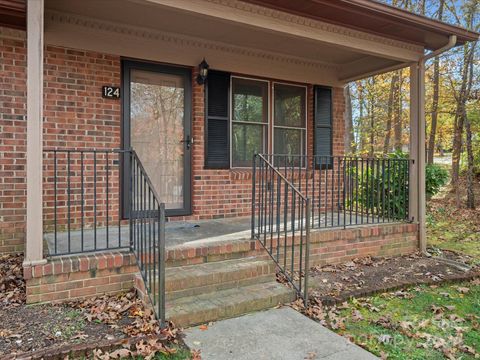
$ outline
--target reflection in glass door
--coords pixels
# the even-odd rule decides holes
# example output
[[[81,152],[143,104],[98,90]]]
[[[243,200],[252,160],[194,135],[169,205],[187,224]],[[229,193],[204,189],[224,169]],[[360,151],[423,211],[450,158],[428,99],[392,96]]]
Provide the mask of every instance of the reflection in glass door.
[[[190,79],[185,69],[170,68],[148,64],[128,63],[125,69],[128,73],[129,81],[128,108],[128,119],[130,136],[127,142],[137,153],[161,201],[165,203],[168,215],[179,215],[188,214],[190,210],[190,143],[184,140],[190,139],[190,106],[188,102],[190,98]]]

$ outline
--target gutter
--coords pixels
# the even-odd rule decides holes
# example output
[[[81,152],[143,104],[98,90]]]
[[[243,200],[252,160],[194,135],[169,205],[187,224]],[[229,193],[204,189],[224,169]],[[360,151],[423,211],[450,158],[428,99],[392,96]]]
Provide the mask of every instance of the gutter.
[[[446,44],[440,48],[433,51],[427,54],[420,58],[418,62],[419,62],[423,61],[424,63],[428,60],[432,58],[437,56],[442,53],[449,50],[455,46],[457,42],[457,36],[455,35],[450,35],[447,44]]]

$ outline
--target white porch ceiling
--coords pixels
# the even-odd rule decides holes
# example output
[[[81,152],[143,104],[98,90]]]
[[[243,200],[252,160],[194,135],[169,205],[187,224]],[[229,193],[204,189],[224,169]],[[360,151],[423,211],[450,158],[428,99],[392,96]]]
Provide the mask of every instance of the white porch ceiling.
[[[280,19],[273,18],[273,25],[266,22],[264,27],[260,15],[255,18],[237,9],[232,9],[232,15],[220,17],[218,13],[226,10],[217,1],[195,0],[124,0],[45,0],[46,10],[71,14],[128,25],[183,35],[236,46],[299,58],[334,67],[338,81],[396,66],[421,55],[420,49],[412,47],[405,51],[405,58],[400,58],[399,53],[393,56],[386,45],[384,55],[378,52],[383,49],[357,48],[336,44],[331,41],[323,41],[320,30],[317,34],[316,29],[290,24],[289,31],[281,31],[284,25]],[[189,7],[192,3],[196,6]],[[356,44],[354,38],[352,44]],[[204,6],[199,8],[199,4]]]

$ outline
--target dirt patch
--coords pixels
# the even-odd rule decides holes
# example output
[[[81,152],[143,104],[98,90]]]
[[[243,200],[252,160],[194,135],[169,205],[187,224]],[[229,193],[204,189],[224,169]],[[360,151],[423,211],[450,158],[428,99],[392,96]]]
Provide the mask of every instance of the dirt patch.
[[[16,354],[69,344],[75,344],[122,338],[126,336],[120,329],[112,327],[102,322],[90,322],[86,320],[83,312],[79,310],[66,305],[36,305],[31,306],[17,306],[6,311],[0,310],[0,355]]]
[[[25,305],[25,283],[23,279],[22,268],[23,257],[19,254],[0,257],[0,358],[11,357],[22,354],[48,349],[63,349],[81,344],[92,344],[125,339],[137,336],[155,336],[154,340],[147,342],[140,343],[138,353],[143,354],[159,351],[168,352],[169,346],[179,344],[178,336],[179,332],[171,325],[165,329],[160,329],[159,324],[151,310],[144,307],[143,303],[137,298],[133,290],[122,294],[97,297],[85,300],[59,304]],[[131,355],[137,354],[132,351]]]
[[[387,258],[377,258],[367,257],[336,265],[319,266],[312,269],[310,279],[311,293],[313,297],[328,305],[341,302],[351,297],[356,297],[411,284],[415,285],[424,283],[428,284],[451,280],[469,279],[480,275],[480,266],[467,271],[462,270],[454,266],[441,261],[435,257],[429,258],[418,254]],[[466,256],[448,252],[448,259],[463,262]]]

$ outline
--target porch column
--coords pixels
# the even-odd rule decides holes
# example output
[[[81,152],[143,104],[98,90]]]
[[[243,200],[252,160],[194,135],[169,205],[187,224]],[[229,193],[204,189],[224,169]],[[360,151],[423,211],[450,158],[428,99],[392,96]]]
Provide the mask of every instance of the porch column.
[[[27,126],[26,173],[27,194],[26,213],[26,240],[25,263],[31,265],[43,262],[43,238],[42,183],[42,161],[43,157],[42,148],[43,91],[43,80],[44,16],[44,0],[27,0]]]
[[[426,252],[426,230],[425,226],[426,212],[425,173],[425,65],[423,61],[410,66],[410,156],[414,161],[410,174],[409,209],[409,217],[419,224],[419,247],[422,252]]]

